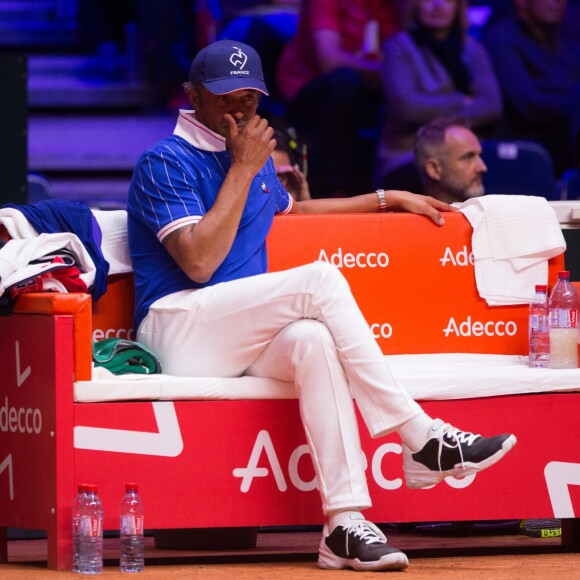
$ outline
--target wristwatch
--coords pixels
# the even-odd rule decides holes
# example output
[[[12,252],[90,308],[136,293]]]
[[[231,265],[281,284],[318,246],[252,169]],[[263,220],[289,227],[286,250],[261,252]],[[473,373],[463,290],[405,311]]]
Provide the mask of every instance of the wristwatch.
[[[378,198],[379,208],[379,212],[384,214],[387,210],[387,206],[384,189],[377,189],[376,192]]]

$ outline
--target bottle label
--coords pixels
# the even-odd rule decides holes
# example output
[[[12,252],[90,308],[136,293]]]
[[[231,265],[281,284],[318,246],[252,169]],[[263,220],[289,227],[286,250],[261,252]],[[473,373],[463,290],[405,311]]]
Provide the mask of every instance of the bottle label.
[[[127,514],[120,517],[120,524],[121,529],[120,531],[122,535],[143,535],[144,531],[144,517],[131,514]]]
[[[529,327],[531,331],[538,332],[548,332],[549,328],[549,321],[548,316],[544,315],[536,314],[531,314],[530,317]]]
[[[550,328],[578,328],[578,311],[574,309],[555,308],[550,311]]]
[[[102,522],[100,518],[96,517],[86,516],[82,516],[80,520],[80,534],[87,537],[98,537],[102,535]]]

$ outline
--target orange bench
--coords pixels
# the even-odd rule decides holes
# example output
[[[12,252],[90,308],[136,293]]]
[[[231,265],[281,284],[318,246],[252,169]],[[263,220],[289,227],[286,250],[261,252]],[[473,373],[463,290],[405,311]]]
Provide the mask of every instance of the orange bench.
[[[71,505],[77,482],[96,482],[105,506],[105,530],[118,529],[117,508],[125,481],[138,481],[146,506],[146,528],[155,530],[310,525],[322,523],[320,503],[296,400],[213,400],[76,403],[73,394],[75,382],[91,379],[91,340],[116,335],[134,339],[131,327],[133,296],[131,275],[111,278],[106,294],[93,306],[89,296],[50,294],[21,296],[14,315],[0,319],[0,364],[3,370],[0,400],[0,561],[6,561],[6,527],[47,529],[49,568],[65,569],[71,566]],[[386,215],[278,216],[268,240],[271,271],[326,259],[342,269],[384,354],[465,352],[526,355],[527,349],[527,306],[489,307],[477,292],[471,260],[471,228],[462,214],[450,214],[443,229],[420,216],[390,213]],[[576,393],[549,393],[421,402],[428,413],[477,432],[492,433],[509,430],[518,436],[517,448],[488,473],[461,481],[452,480],[428,490],[409,490],[403,485],[400,442],[396,435],[372,440],[361,421],[361,439],[368,466],[369,486],[374,505],[367,516],[375,522],[458,521],[564,517],[563,545],[571,547],[580,543],[577,514],[580,509],[580,435],[577,424],[580,413],[580,396]],[[549,262],[550,284],[564,263],[562,255]]]

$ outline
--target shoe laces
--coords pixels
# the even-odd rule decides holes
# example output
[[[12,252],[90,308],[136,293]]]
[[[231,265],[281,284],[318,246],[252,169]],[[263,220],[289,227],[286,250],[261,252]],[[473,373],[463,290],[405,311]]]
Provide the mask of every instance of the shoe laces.
[[[363,520],[359,520],[349,524],[343,525],[341,526],[347,531],[345,538],[347,554],[348,552],[348,540],[350,533],[359,538],[367,544],[380,543],[387,543],[387,539],[380,529],[370,522]]]
[[[471,446],[476,439],[480,437],[480,435],[469,432],[464,432],[448,424],[442,427],[441,432],[438,436],[439,443],[438,456],[438,461],[440,472],[441,470],[441,457],[444,447],[451,449],[458,449],[461,461],[462,468],[465,468],[463,454],[463,445]]]

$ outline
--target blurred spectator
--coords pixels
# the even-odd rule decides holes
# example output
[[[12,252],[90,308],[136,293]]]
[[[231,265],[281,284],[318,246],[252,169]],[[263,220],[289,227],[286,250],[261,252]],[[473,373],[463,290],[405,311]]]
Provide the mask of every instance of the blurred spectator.
[[[471,0],[469,3],[471,7],[480,5],[486,6],[490,9],[490,13],[485,25],[486,29],[492,27],[500,21],[515,14],[516,9],[512,0]],[[580,0],[568,0],[568,7],[564,19],[563,24],[564,32],[580,41]]]
[[[278,63],[277,74],[278,88],[288,103],[286,122],[297,129],[307,143],[311,165],[309,177],[312,192],[318,197],[346,196],[371,187],[372,154],[373,142],[367,154],[361,142],[361,127],[376,127],[382,100],[379,83],[380,61],[380,43],[398,29],[397,3],[376,0],[304,0],[296,36],[287,44]]]
[[[217,34],[217,39],[228,39],[241,41],[254,47],[261,56],[264,77],[269,90],[269,96],[261,100],[259,113],[270,117],[283,114],[276,109],[276,102],[282,100],[276,86],[276,65],[285,46],[296,34],[299,13],[303,0],[221,0],[224,21]]]
[[[470,129],[470,125],[466,117],[440,117],[423,126],[418,130],[415,140],[414,151],[415,163],[423,184],[423,193],[447,203],[456,203],[484,195],[483,175],[488,171],[482,157],[482,148],[478,138]]]
[[[539,140],[551,154],[557,175],[572,164],[572,144],[580,124],[580,43],[564,30],[563,24],[567,6],[567,0],[514,0],[517,15],[505,19],[489,29],[484,38],[504,93],[506,104],[505,126],[502,131],[501,137]]]
[[[307,170],[307,165],[305,152],[298,143],[293,128],[285,132],[275,129],[274,136],[277,145],[272,153],[272,157],[277,174],[283,186],[292,196],[296,200],[300,201],[311,198],[308,181],[306,176]]]
[[[501,91],[489,58],[482,43],[467,35],[467,0],[407,0],[403,3],[402,22],[405,30],[392,37],[384,44],[382,82],[386,100],[386,114],[377,151],[377,186],[389,188],[416,191],[421,187],[413,162],[413,144],[417,128],[440,116],[456,114],[466,117],[479,134],[485,134],[502,115]]]

